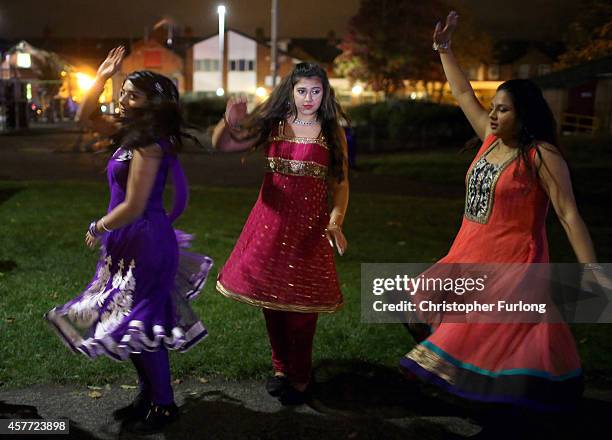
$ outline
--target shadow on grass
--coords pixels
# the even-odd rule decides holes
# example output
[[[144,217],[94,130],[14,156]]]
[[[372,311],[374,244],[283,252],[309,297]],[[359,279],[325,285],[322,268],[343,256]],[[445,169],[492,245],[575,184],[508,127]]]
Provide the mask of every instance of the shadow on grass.
[[[88,440],[94,440],[98,438],[90,433],[78,427],[73,421],[69,421],[69,434],[47,435],[43,434],[33,435],[29,435],[22,433],[18,435],[8,435],[4,434],[0,435],[3,440],[16,439],[22,440],[31,439],[65,439]],[[36,407],[27,405],[18,405],[8,404],[0,400],[0,419],[11,419],[15,420],[36,419],[44,419],[39,415]]]
[[[8,200],[17,193],[23,190],[25,188],[17,187],[15,188],[8,188],[0,189],[0,205]]]
[[[10,272],[16,268],[17,266],[16,262],[12,260],[0,260],[0,273],[6,273]]]

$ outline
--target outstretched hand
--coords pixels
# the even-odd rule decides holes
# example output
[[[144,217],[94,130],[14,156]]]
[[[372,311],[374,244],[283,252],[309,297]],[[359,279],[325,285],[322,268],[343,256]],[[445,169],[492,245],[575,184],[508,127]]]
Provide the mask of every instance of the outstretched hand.
[[[434,30],[433,37],[433,42],[438,45],[443,45],[447,44],[451,41],[452,35],[456,28],[458,23],[459,16],[456,11],[450,11],[446,19],[446,22],[444,28],[442,28],[442,24],[439,20]]]
[[[91,249],[94,249],[99,245],[100,241],[100,237],[97,237],[93,236],[88,230],[85,235],[85,242],[87,246]]]
[[[231,128],[235,128],[239,126],[247,115],[247,98],[244,96],[238,96],[229,98],[226,105],[226,109],[225,114],[226,122]]]
[[[118,46],[110,51],[106,58],[99,67],[97,72],[97,76],[101,78],[108,79],[112,77],[115,73],[119,71],[122,62],[125,56],[126,51],[124,46]]]
[[[326,236],[331,247],[334,248],[334,243],[340,256],[344,254],[348,245],[347,241],[342,231],[341,227],[335,224],[329,224],[325,230]]]

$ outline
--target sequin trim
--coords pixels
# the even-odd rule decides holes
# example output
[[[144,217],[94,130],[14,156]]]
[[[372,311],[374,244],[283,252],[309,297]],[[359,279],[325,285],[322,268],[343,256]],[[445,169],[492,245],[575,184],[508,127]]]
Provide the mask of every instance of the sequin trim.
[[[405,356],[407,358],[413,361],[426,370],[434,374],[450,384],[454,386],[457,373],[457,368],[449,362],[437,354],[422,345],[418,345]]]
[[[252,299],[241,294],[236,293],[229,290],[223,286],[221,282],[217,279],[216,287],[217,291],[228,298],[254,306],[283,311],[304,312],[310,313],[314,312],[319,313],[332,313],[342,308],[343,303],[341,302],[331,306],[306,306],[281,304],[273,302]]]
[[[290,137],[285,135],[284,130],[285,125],[285,121],[280,121],[279,124],[278,132],[275,136],[271,136],[269,140],[272,141],[284,141],[301,144],[317,144],[321,146],[326,149],[329,149],[324,136],[321,134],[317,137]]]
[[[294,176],[303,176],[324,179],[327,174],[327,167],[316,162],[308,161],[294,160],[277,157],[268,157],[267,160],[266,168],[268,172],[274,172]]]
[[[508,165],[516,159],[517,155],[514,155],[502,164],[492,164],[486,160],[486,155],[498,144],[498,140],[493,143],[471,167],[468,171],[466,179],[466,192],[464,214],[466,219],[482,224],[486,224],[490,217],[494,203],[496,186],[500,176]]]

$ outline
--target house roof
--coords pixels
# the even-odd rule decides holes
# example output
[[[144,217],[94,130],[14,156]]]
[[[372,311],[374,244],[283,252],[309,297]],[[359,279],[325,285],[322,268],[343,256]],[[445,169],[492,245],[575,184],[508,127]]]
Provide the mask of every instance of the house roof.
[[[539,77],[533,79],[534,82],[544,89],[557,88],[566,88],[575,86],[604,77],[612,75],[612,56],[609,56],[576,66],[561,70]]]
[[[494,47],[494,56],[497,60],[499,64],[510,64],[527,54],[530,49],[534,49],[539,51],[553,60],[556,60],[561,53],[565,50],[564,44],[560,42],[548,42],[521,40],[503,40],[496,43]]]

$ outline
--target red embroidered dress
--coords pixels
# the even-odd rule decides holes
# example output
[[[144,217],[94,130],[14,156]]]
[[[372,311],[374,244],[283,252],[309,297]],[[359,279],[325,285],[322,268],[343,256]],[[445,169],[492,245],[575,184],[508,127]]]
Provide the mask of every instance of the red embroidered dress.
[[[217,283],[217,290],[227,297],[253,305],[271,309],[301,312],[333,312],[342,306],[342,298],[334,262],[333,251],[324,233],[329,221],[326,178],[330,159],[329,149],[322,134],[315,138],[287,137],[284,132],[284,122],[280,122],[276,132],[271,135],[266,151],[266,173],[259,195],[240,236],[227,262],[220,272]]]

